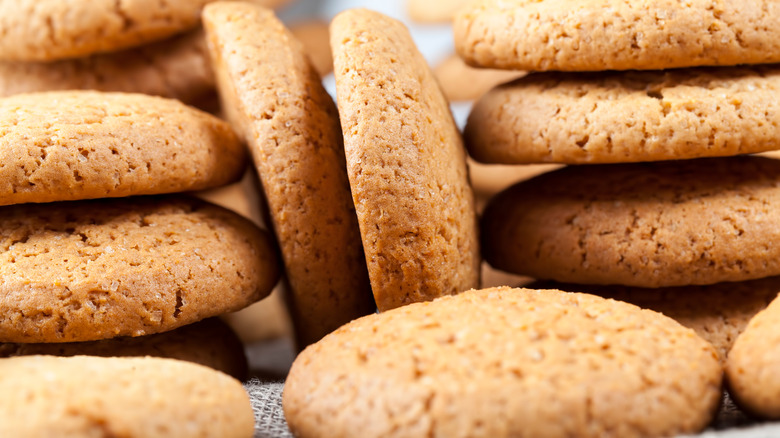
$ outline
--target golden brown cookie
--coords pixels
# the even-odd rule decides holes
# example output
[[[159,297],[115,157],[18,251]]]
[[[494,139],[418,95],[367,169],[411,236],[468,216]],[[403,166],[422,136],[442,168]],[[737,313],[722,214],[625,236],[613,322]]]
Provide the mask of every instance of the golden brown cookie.
[[[374,296],[380,311],[463,291],[478,285],[480,261],[473,194],[469,185],[464,151],[459,132],[453,121],[449,108],[426,62],[417,50],[407,30],[401,23],[369,10],[357,9],[340,13],[331,24],[331,43],[334,53],[336,85],[352,194],[358,217]]]
[[[780,247],[772,243],[780,239],[774,208],[780,204],[780,161],[761,157],[733,157],[654,163],[590,166],[572,166],[548,173],[516,185],[494,198],[483,213],[482,224],[484,257],[496,268],[537,278],[584,284],[619,284],[643,287],[661,287],[751,280],[780,274]]]
[[[772,0],[758,0],[747,3],[739,0],[695,0],[683,2],[676,0],[591,0],[574,2],[567,0],[479,0],[471,3],[457,13],[454,22],[455,43],[458,52],[469,64],[492,68],[504,68],[539,71],[546,70],[580,71],[665,69],[681,67],[770,63],[780,61],[780,30],[775,24],[780,17],[780,4]]]
[[[195,31],[160,42],[114,53],[95,55],[90,57],[50,62],[0,62],[0,93],[2,97],[29,92],[89,89],[105,91],[133,92],[177,99],[190,104],[197,104],[213,93],[215,84],[202,31]]]
[[[774,65],[731,68],[708,68],[645,72],[627,72],[580,74],[543,73],[530,75],[512,83],[495,88],[478,101],[471,113],[463,135],[472,158],[482,162],[512,164],[550,162],[576,164],[652,161],[735,155],[780,149],[780,68]]]
[[[473,436],[496,437],[524,436],[537,437],[669,436],[699,431],[711,420],[720,401],[722,371],[713,347],[686,328],[664,316],[635,306],[590,295],[524,289],[494,288],[418,303],[356,320],[303,351],[293,364],[283,393],[283,406],[289,426],[296,436],[386,437]]]
[[[453,101],[465,101],[476,100],[493,88],[498,85],[524,76],[526,72],[518,71],[474,68],[469,66],[457,55],[451,55],[434,68],[434,74],[448,100]]]
[[[278,262],[268,235],[237,214],[193,198],[149,197],[48,204],[28,204],[3,207],[0,211],[0,342],[68,342],[97,340],[121,336],[138,336],[166,331],[212,316],[240,309],[266,296],[278,279]]]
[[[737,339],[729,353],[726,365],[726,376],[730,392],[741,408],[761,418],[776,419],[780,418],[780,382],[777,371],[780,364],[780,299],[774,299],[770,305],[751,320],[745,330]]]
[[[720,360],[724,365],[728,353],[737,338],[756,314],[766,308],[769,304],[780,292],[780,277],[771,277],[763,279],[741,282],[722,283],[704,286],[687,286],[652,289],[615,286],[581,285],[552,282],[534,282],[525,287],[532,288],[557,289],[573,292],[582,292],[626,302],[661,313],[694,330],[699,336],[713,345],[718,353]]]
[[[81,355],[107,357],[141,357],[148,356],[175,359],[192,362],[218,370],[239,379],[247,378],[247,359],[241,342],[233,331],[218,318],[209,318],[165,333],[136,337],[124,337],[88,342],[58,343],[0,343],[0,358],[20,356],[43,355],[66,357]]]
[[[344,151],[335,104],[321,85],[320,78],[308,60],[302,46],[273,14],[270,10],[243,3],[234,2],[208,6],[204,12],[204,20],[225,112],[250,146],[268,203],[272,226],[276,232],[290,285],[291,313],[300,347],[308,345],[347,322],[375,310],[344,162]]]
[[[451,21],[456,12],[472,0],[406,0],[407,11],[410,18],[415,21],[423,23],[446,23]]]
[[[18,95],[0,99],[0,201],[0,205],[34,202],[44,202],[176,192],[218,186],[238,179],[244,171],[246,151],[229,125],[225,122],[174,100],[137,94],[105,93],[90,91],[61,91]]]
[[[30,356],[0,359],[0,436],[17,437],[182,437],[186,436],[251,437],[253,433],[254,419],[250,401],[240,382],[217,371],[187,362],[161,358],[107,358],[83,356],[69,357]]]
[[[290,26],[290,31],[302,44],[306,53],[320,76],[325,76],[333,71],[333,61],[331,49],[329,42],[329,26],[327,22],[320,20],[313,20],[311,21],[300,22]]]

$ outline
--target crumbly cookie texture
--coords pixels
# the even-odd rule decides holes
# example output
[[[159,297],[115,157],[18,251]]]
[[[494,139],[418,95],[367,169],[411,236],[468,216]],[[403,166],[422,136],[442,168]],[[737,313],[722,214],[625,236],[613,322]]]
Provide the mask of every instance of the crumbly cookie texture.
[[[36,436],[79,437],[93,436],[146,437],[153,438],[191,436],[252,437],[254,420],[250,401],[240,382],[217,371],[187,362],[161,358],[107,358],[83,356],[70,357],[28,356],[0,359],[0,391],[4,395],[0,401],[0,436]]]
[[[45,91],[90,89],[95,90],[139,93],[177,99],[190,104],[198,103],[214,92],[215,83],[208,57],[203,31],[194,31],[159,42],[118,52],[52,62],[0,62],[0,96],[4,97],[17,94]]]
[[[493,89],[474,106],[464,132],[465,141],[472,157],[482,162],[512,164],[547,162],[577,164],[653,161],[736,155],[780,149],[780,69],[775,65],[725,68],[691,69],[645,72],[628,72],[580,74],[542,73],[530,75],[518,81]]]
[[[711,343],[716,349],[721,363],[725,365],[727,355],[738,336],[743,332],[752,318],[758,313],[767,307],[780,291],[780,277],[770,277],[751,281],[722,283],[703,286],[685,286],[653,289],[616,286],[586,285],[568,284],[553,282],[534,282],[525,287],[532,288],[556,289],[573,292],[582,292],[626,302],[661,313],[692,329],[703,339]]]
[[[278,262],[269,237],[249,221],[227,210],[192,198],[152,197],[77,202],[41,205],[31,204],[3,207],[0,211],[0,342],[73,342],[97,340],[120,336],[138,336],[166,331],[206,318],[242,308],[266,296],[278,280]]]
[[[331,24],[331,44],[333,48],[339,111],[344,135],[348,171],[375,299],[380,310],[460,292],[478,286],[480,261],[473,194],[469,185],[462,141],[447,104],[426,62],[417,50],[406,28],[400,23],[375,12],[356,9],[339,14]]]
[[[474,68],[466,65],[462,59],[456,55],[451,55],[434,68],[434,74],[448,100],[453,101],[466,101],[478,99],[497,85],[525,76],[526,72],[518,71]]]
[[[0,205],[35,202],[44,202],[177,192],[218,186],[240,178],[245,167],[246,151],[237,136],[226,122],[174,100],[137,94],[105,93],[90,91],[62,91],[18,95],[0,99]]]
[[[346,171],[342,137],[335,105],[321,84],[320,77],[309,62],[302,46],[275,16],[272,11],[247,4],[234,2],[210,5],[203,13],[225,112],[247,142],[253,155],[268,205],[272,226],[277,235],[290,287],[290,307],[300,346],[308,345],[352,319],[375,311],[360,235]]]
[[[356,320],[303,351],[294,363],[284,388],[283,405],[289,426],[296,436],[395,437],[462,436],[502,437],[507,436],[585,437],[618,436],[666,436],[695,432],[705,427],[714,415],[721,396],[720,384],[722,372],[713,347],[689,330],[663,315],[631,305],[584,294],[505,288],[494,288],[418,303]]]
[[[780,307],[780,299],[775,299],[767,308],[752,319],[745,330],[737,339],[729,353],[726,365],[726,376],[730,393],[736,400],[741,408],[761,418],[774,419],[780,418],[780,380],[778,380],[777,370],[780,363]]]
[[[563,71],[646,70],[699,66],[718,66],[780,62],[780,29],[773,24],[780,18],[780,4],[772,0],[758,0],[747,3],[737,0],[693,0],[682,3],[676,0],[589,0],[573,2],[566,0],[480,0],[459,11],[454,20],[455,45],[458,52],[470,65],[536,71],[556,70]]]
[[[107,357],[141,357],[148,356],[175,359],[196,363],[221,371],[238,379],[245,379],[247,372],[247,359],[243,349],[243,345],[234,332],[218,318],[210,318],[164,333],[135,337],[124,337],[88,342],[58,343],[0,343],[0,357],[8,357],[38,355],[44,355],[66,357],[81,355]]]
[[[780,239],[774,208],[780,202],[780,161],[762,157],[732,157],[655,163],[567,167],[515,185],[494,198],[483,213],[482,226],[485,259],[496,268],[537,278],[584,284],[618,284],[643,287],[660,287],[751,280],[780,274],[780,247],[772,243]]]

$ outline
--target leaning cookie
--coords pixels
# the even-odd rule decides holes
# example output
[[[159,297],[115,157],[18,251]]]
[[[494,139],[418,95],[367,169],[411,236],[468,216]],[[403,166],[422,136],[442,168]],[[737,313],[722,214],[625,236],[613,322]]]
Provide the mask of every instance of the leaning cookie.
[[[730,282],[704,286],[685,286],[653,289],[610,286],[567,284],[554,282],[535,282],[527,285],[528,288],[556,289],[573,292],[582,292],[626,302],[661,313],[692,329],[703,339],[711,343],[715,348],[722,363],[725,364],[727,355],[737,337],[743,332],[751,319],[766,307],[780,292],[780,277],[771,277],[763,279],[741,282]]]
[[[752,319],[745,330],[736,341],[728,356],[726,367],[726,376],[730,392],[741,408],[759,417],[770,419],[780,419],[780,381],[777,370],[780,365],[780,309],[780,299],[775,299],[767,308]]]
[[[496,268],[536,278],[586,284],[618,284],[642,287],[658,287],[742,281],[780,275],[780,246],[774,244],[780,237],[775,208],[780,204],[780,160],[748,156],[635,164],[571,166],[520,183],[499,194],[486,208],[481,222],[485,259]]]
[[[331,44],[334,54],[336,87],[352,194],[359,221],[372,289],[379,309],[384,310],[469,289],[478,285],[480,261],[473,193],[469,185],[463,145],[448,106],[426,62],[418,51],[407,30],[401,23],[369,10],[349,10],[338,15],[331,24]]]
[[[480,162],[511,164],[551,162],[555,163],[584,164],[670,160],[755,153],[780,149],[780,68],[774,65],[731,68],[705,68],[664,71],[579,74],[543,73],[530,75],[515,82],[495,88],[478,101],[470,115],[464,134],[470,155]]]
[[[290,308],[300,347],[308,345],[347,322],[375,310],[357,220],[351,198],[337,111],[300,44],[270,10],[243,3],[227,2],[208,6],[204,12],[204,20],[225,112],[250,146],[268,204],[272,227],[277,235],[290,287]]]
[[[774,25],[780,17],[780,3],[764,0],[747,3],[739,0],[712,1],[642,0],[636,1],[614,0],[575,2],[564,0],[537,1],[525,0],[478,0],[459,11],[454,20],[455,43],[459,54],[472,66],[540,71],[547,70],[580,71],[668,69],[682,67],[770,63],[780,61],[780,29]]]
[[[41,355],[67,357],[81,355],[107,357],[141,357],[148,356],[181,360],[196,363],[225,373],[239,379],[245,379],[247,372],[247,359],[241,342],[229,326],[218,318],[210,318],[168,332],[138,337],[124,337],[88,342],[58,343],[0,343],[0,358],[20,356]]]
[[[189,104],[197,104],[214,92],[215,83],[209,62],[203,31],[195,31],[160,42],[114,53],[95,55],[89,57],[51,62],[0,62],[0,97],[24,93],[60,90],[78,90],[85,89],[139,93],[177,99]]]
[[[537,437],[666,436],[699,431],[711,421],[720,400],[722,371],[712,346],[668,317],[635,306],[590,295],[522,289],[493,288],[411,305],[355,320],[302,352],[294,362],[283,393],[283,406],[289,426],[296,436],[386,437],[473,436],[498,437],[521,436]]]
[[[246,154],[243,146],[227,122],[173,100],[137,94],[105,93],[90,91],[59,91],[18,95],[0,99],[0,193],[0,205],[35,202],[44,202],[177,192],[219,186],[239,178],[244,170]]]
[[[149,197],[48,204],[25,204],[0,208],[0,342],[81,342],[123,336],[139,336],[167,331],[209,317],[240,309],[266,296],[279,278],[278,262],[269,237],[249,221],[229,211],[193,198],[171,197]]]
[[[252,437],[255,420],[250,401],[240,382],[228,376],[205,367],[182,361],[156,358],[106,358],[82,356],[70,357],[31,356],[0,359],[0,437],[40,437],[47,436],[70,437],[104,436],[123,437]]]

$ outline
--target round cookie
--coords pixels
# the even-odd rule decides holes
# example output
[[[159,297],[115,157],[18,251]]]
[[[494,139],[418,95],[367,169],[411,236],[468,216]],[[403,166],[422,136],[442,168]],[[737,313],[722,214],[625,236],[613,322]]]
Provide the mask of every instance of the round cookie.
[[[372,437],[484,436],[488,437],[531,436],[537,437],[666,436],[699,431],[709,423],[720,401],[722,372],[713,347],[668,317],[632,305],[583,294],[503,288],[494,288],[418,303],[356,320],[303,351],[293,364],[283,392],[283,408],[292,433],[303,438],[315,436]]]
[[[141,357],[148,356],[181,360],[195,363],[215,369],[239,379],[244,379],[247,374],[247,359],[241,342],[233,331],[218,318],[210,318],[164,333],[135,337],[124,337],[88,342],[58,343],[0,343],[0,358],[20,356],[43,355],[66,357],[81,355],[107,357]]]
[[[26,204],[0,208],[0,342],[80,342],[123,336],[138,336],[166,331],[209,317],[240,309],[266,296],[278,279],[278,263],[270,238],[250,222],[234,213],[193,198],[152,197],[74,202],[42,205]]]
[[[574,2],[567,0],[483,0],[473,2],[459,11],[454,20],[455,45],[458,52],[470,65],[486,67],[537,71],[554,70],[565,71],[648,70],[684,67],[771,63],[780,61],[780,30],[775,24],[780,17],[780,3],[770,0],[759,0],[747,3],[739,0],[695,0],[684,2],[676,0],[593,0]]]
[[[780,291],[780,276],[743,282],[723,283],[704,286],[687,286],[653,289],[615,286],[581,285],[550,282],[534,282],[525,287],[532,288],[557,289],[572,292],[582,292],[626,302],[661,313],[692,329],[703,339],[711,343],[718,353],[721,363],[725,364],[727,355],[734,342],[755,315],[767,307]]]
[[[18,95],[0,99],[0,171],[0,205],[20,203],[57,201],[177,192],[219,186],[240,178],[245,167],[246,151],[228,123],[174,100],[137,94],[105,93],[90,91],[60,91]]]
[[[139,93],[177,99],[190,104],[200,103],[203,99],[214,93],[215,82],[209,61],[203,31],[194,31],[161,42],[119,52],[52,62],[0,62],[0,96],[4,97],[23,93],[60,90],[78,90],[85,89]]]
[[[290,286],[290,309],[299,346],[304,347],[353,319],[375,311],[356,217],[350,194],[337,111],[300,44],[270,10],[243,3],[221,3],[204,9],[204,20],[225,112],[247,142],[253,155],[268,205],[272,227],[276,233]]]
[[[333,71],[333,61],[332,54],[329,42],[329,24],[321,20],[312,20],[296,23],[290,27],[290,31],[303,46],[306,53],[320,76],[324,77]]]
[[[775,419],[780,418],[780,379],[778,379],[777,369],[780,364],[780,308],[780,299],[775,299],[766,309],[756,315],[737,339],[729,353],[726,365],[726,376],[730,393],[735,399],[740,407],[754,415],[762,418]]]
[[[732,68],[687,69],[667,71],[579,74],[543,73],[530,75],[518,81],[495,88],[478,101],[471,112],[464,133],[465,142],[472,157],[481,162],[511,164],[547,162],[577,164],[653,161],[736,155],[780,149],[780,69],[776,65]]]
[[[731,157],[657,163],[572,166],[548,173],[516,185],[498,195],[486,208],[481,223],[485,259],[496,268],[537,278],[584,284],[618,284],[642,287],[661,287],[751,280],[780,274],[780,247],[772,243],[780,239],[774,208],[780,204],[780,161],[762,157]]]
[[[28,356],[0,360],[0,435],[11,437],[53,436],[64,437],[106,436],[127,437],[174,437],[178,436],[251,437],[253,433],[254,417],[249,399],[239,381],[205,367],[182,361],[154,358],[106,358],[82,356],[65,358],[44,356]]]
[[[445,96],[449,101],[468,101],[478,99],[497,85],[525,76],[525,72],[517,71],[473,68],[464,63],[462,59],[456,55],[451,55],[434,68],[434,74]]]
[[[448,106],[426,62],[417,50],[407,30],[401,23],[372,11],[357,9],[341,13],[331,23],[331,45],[333,49],[338,103],[345,143],[348,172],[377,308],[384,310],[478,287],[480,262],[473,192],[470,187],[462,142]]]

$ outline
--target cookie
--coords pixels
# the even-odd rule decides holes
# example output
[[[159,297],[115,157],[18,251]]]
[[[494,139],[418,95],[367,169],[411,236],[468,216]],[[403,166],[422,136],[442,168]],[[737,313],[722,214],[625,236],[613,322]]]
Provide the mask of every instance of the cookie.
[[[141,357],[148,356],[175,359],[192,362],[221,371],[238,379],[244,379],[247,374],[247,359],[241,342],[230,328],[218,318],[210,318],[168,332],[138,337],[124,337],[88,342],[60,343],[0,343],[0,358],[36,355],[44,355],[66,357],[81,355],[107,357]]]
[[[334,55],[336,86],[352,194],[358,217],[375,300],[380,311],[469,289],[478,286],[480,261],[473,194],[470,187],[461,138],[448,106],[426,62],[417,50],[406,28],[399,22],[369,10],[349,10],[338,15],[331,24],[331,44]]]
[[[244,171],[246,151],[228,123],[174,100],[136,94],[108,93],[89,91],[61,91],[18,95],[0,99],[0,186],[0,205],[35,202],[44,202],[176,192],[219,186],[238,179]]]
[[[467,65],[456,55],[451,55],[435,67],[434,74],[448,100],[453,101],[465,101],[476,100],[493,88],[498,85],[524,76],[526,72],[518,71],[473,68]]]
[[[487,163],[517,164],[546,162],[580,164],[653,161],[736,155],[780,149],[780,103],[780,68],[774,65],[733,68],[688,69],[667,71],[595,73],[591,74],[538,73],[496,88],[479,100],[470,114],[464,135],[469,152],[476,160]]]
[[[209,317],[243,308],[268,294],[278,279],[278,267],[274,249],[268,236],[248,221],[234,213],[193,198],[153,197],[75,202],[43,205],[31,204],[3,207],[0,212],[0,342],[80,342],[123,336],[138,336],[166,331]]]
[[[300,347],[313,342],[347,322],[375,310],[344,162],[343,144],[335,104],[321,85],[320,77],[309,62],[302,46],[269,10],[242,3],[221,3],[204,9],[204,20],[225,112],[247,142],[254,158],[268,204],[272,227],[276,233],[290,286],[290,309]]]
[[[160,42],[119,52],[52,62],[0,62],[0,96],[4,97],[17,94],[43,91],[88,89],[139,93],[177,99],[190,104],[197,104],[213,93],[215,84],[202,31],[195,31]]]
[[[661,313],[692,329],[703,339],[711,343],[715,348],[722,363],[725,364],[726,357],[734,342],[753,317],[768,306],[780,291],[780,277],[770,277],[763,279],[743,282],[721,283],[705,286],[686,286],[654,289],[613,286],[581,285],[550,282],[536,282],[525,286],[529,288],[557,289],[573,292],[582,292],[626,302]]]
[[[292,366],[283,394],[284,413],[294,436],[380,437],[477,436],[493,437],[526,436],[544,437],[667,436],[698,431],[708,424],[719,404],[722,371],[713,348],[692,331],[657,313],[591,295],[521,289],[494,288],[418,303],[354,321],[301,352]]]
[[[306,53],[319,74],[324,77],[333,71],[333,61],[332,54],[329,42],[329,26],[327,22],[320,20],[313,20],[294,24],[290,27],[290,31],[302,44]]]
[[[655,163],[574,166],[551,172],[513,186],[493,199],[484,212],[481,224],[485,259],[496,268],[537,278],[584,284],[618,284],[642,287],[700,285],[756,279],[780,274],[780,247],[772,243],[780,239],[780,229],[776,225],[774,208],[780,201],[780,161],[761,157],[732,157]]]
[[[683,67],[771,63],[780,61],[780,30],[774,24],[780,17],[780,4],[769,0],[754,1],[748,4],[737,0],[712,1],[708,0],[695,0],[683,3],[676,0],[643,0],[637,1],[611,0],[580,2],[561,0],[534,1],[528,0],[482,0],[471,3],[459,11],[454,20],[454,37],[457,51],[469,64],[482,67],[540,71],[551,70],[569,71],[640,70],[665,69]]]
[[[209,436],[232,437],[251,437],[253,433],[254,419],[250,401],[240,382],[214,370],[187,362],[156,358],[106,358],[82,356],[65,358],[44,356],[31,356],[0,359],[0,391],[4,395],[0,401],[0,436],[46,436],[75,437],[97,436],[140,437]]]
[[[483,202],[488,200],[501,191],[519,182],[556,169],[561,166],[550,164],[518,165],[489,165],[469,160],[469,173],[472,186],[478,201]]]
[[[730,393],[735,399],[741,408],[758,417],[772,419],[780,418],[780,381],[777,377],[777,365],[780,361],[780,303],[780,299],[775,299],[766,309],[756,315],[749,323],[746,329],[737,339],[729,353],[726,365],[726,376]]]
[[[407,12],[410,18],[415,21],[423,23],[446,23],[451,21],[458,10],[468,4],[470,0],[406,0]]]

